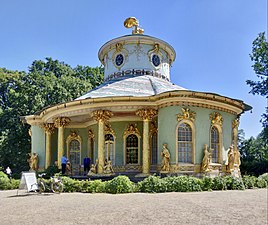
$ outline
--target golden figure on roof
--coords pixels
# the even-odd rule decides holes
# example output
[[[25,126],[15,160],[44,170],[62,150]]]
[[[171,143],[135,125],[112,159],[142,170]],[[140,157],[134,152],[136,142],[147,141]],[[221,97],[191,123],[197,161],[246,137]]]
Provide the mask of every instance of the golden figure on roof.
[[[139,27],[138,28],[139,24],[138,20],[134,17],[131,17],[127,18],[124,22],[124,26],[127,28],[132,28],[133,26],[132,34],[142,34],[144,33],[144,29],[143,29]]]

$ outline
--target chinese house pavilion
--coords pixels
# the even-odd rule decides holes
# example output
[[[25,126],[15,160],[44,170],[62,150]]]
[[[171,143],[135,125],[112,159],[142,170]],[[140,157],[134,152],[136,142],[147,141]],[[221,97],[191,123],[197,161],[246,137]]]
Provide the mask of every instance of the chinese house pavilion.
[[[39,168],[46,168],[56,162],[61,166],[61,157],[65,154],[70,159],[74,174],[78,172],[83,162],[84,157],[89,156],[92,162],[98,161],[98,174],[104,174],[105,159],[111,160],[115,173],[134,173],[146,175],[161,171],[161,153],[163,145],[167,146],[170,156],[170,172],[195,174],[199,173],[204,153],[203,146],[208,145],[211,150],[211,164],[214,170],[220,172],[225,171],[229,148],[232,144],[237,150],[237,137],[240,114],[252,108],[242,101],[212,93],[198,92],[186,89],[170,82],[170,68],[176,57],[174,48],[163,40],[143,34],[143,29],[138,27],[138,22],[134,17],[130,17],[124,23],[125,27],[133,29],[132,34],[123,36],[110,40],[100,48],[98,56],[105,69],[103,84],[71,102],[66,102],[45,108],[36,114],[23,117],[31,127],[31,134],[32,152],[39,154]]]

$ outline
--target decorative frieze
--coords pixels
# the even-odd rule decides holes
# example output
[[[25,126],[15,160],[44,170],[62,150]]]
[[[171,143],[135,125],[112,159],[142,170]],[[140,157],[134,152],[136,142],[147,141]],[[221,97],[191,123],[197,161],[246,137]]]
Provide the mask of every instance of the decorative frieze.
[[[95,137],[92,129],[89,129],[88,132],[88,138],[90,139],[94,139],[94,137]]]
[[[112,79],[125,76],[126,75],[137,75],[135,76],[144,75],[148,75],[159,78],[169,81],[171,81],[166,76],[162,74],[157,71],[151,70],[137,69],[134,69],[130,70],[126,70],[115,72],[112,74],[108,75],[108,77],[104,80],[107,81],[112,80]]]
[[[58,117],[53,120],[53,121],[56,128],[63,127],[67,126],[71,121],[71,119],[67,117]]]
[[[188,108],[182,108],[182,112],[184,113],[180,114],[177,114],[177,119],[180,123],[181,120],[189,120],[193,122],[194,122],[196,115],[197,114],[193,111],[192,111]]]
[[[43,127],[46,133],[50,133],[50,134],[54,133],[55,128],[55,124],[53,123],[45,123],[44,122]]]
[[[99,122],[100,121],[105,122],[109,120],[113,115],[113,114],[111,111],[107,110],[95,110],[97,111],[93,111],[92,114],[91,114],[94,119]]]
[[[217,112],[214,112],[210,114],[211,125],[215,125],[216,124],[222,126],[223,122],[223,119],[221,114]]]
[[[136,115],[140,117],[144,120],[152,120],[152,119],[156,114],[157,116],[157,110],[150,108],[146,108],[148,109],[141,109],[136,112]]]
[[[139,136],[140,136],[140,133],[137,127],[137,124],[129,124],[127,128],[124,133],[124,136],[127,136],[131,134],[135,134]]]

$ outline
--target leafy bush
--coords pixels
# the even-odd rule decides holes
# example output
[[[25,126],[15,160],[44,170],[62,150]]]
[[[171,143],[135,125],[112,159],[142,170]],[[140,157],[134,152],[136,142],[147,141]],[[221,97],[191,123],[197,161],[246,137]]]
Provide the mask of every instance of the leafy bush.
[[[107,182],[106,185],[106,192],[109,193],[115,194],[120,193],[129,193],[133,192],[134,188],[133,182],[126,176],[119,176],[112,179],[112,180]]]
[[[257,179],[257,187],[262,188],[268,188],[268,173],[267,173],[260,175]]]
[[[64,186],[64,192],[79,192],[81,191],[80,182],[82,182],[74,179],[72,179],[68,177],[62,177],[62,181]]]
[[[259,178],[264,179],[268,184],[268,173],[265,173],[261,175],[260,174]]]
[[[106,183],[108,182],[103,182],[100,180],[95,180],[93,181],[89,181],[89,185],[86,190],[86,192],[93,193],[105,193],[106,191]]]
[[[213,188],[213,180],[214,182],[213,178],[206,176],[204,178],[203,176],[202,183],[203,183],[202,188],[203,191],[211,191]]]
[[[245,186],[246,189],[251,189],[257,186],[257,178],[253,176],[246,175],[244,176],[243,177],[243,182]]]
[[[156,193],[165,192],[166,190],[166,183],[165,179],[161,179],[160,177],[156,176],[149,176],[142,181],[138,183],[140,192],[152,193]]]
[[[11,179],[11,181],[9,178],[4,172],[0,171],[0,190],[2,190],[17,189],[19,186],[20,180]]]
[[[227,190],[227,179],[224,177],[218,176],[214,178],[213,177],[213,181],[212,190]]]
[[[234,177],[235,176],[227,175],[229,176],[225,176],[224,178],[226,181],[226,185],[228,190],[245,190],[245,187],[243,183],[242,179]]]

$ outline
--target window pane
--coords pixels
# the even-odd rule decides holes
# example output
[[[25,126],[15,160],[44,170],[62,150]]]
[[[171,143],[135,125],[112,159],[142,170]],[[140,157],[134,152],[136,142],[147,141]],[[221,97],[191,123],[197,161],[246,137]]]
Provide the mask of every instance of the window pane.
[[[192,163],[192,130],[190,126],[188,124],[184,123],[178,127],[178,162]]]
[[[126,163],[129,164],[137,164],[138,162],[138,137],[136,135],[132,134],[126,138]]]
[[[211,148],[213,149],[212,152],[212,161],[213,163],[217,163],[218,161],[219,145],[220,145],[219,140],[219,132],[217,128],[213,126],[211,129]]]

